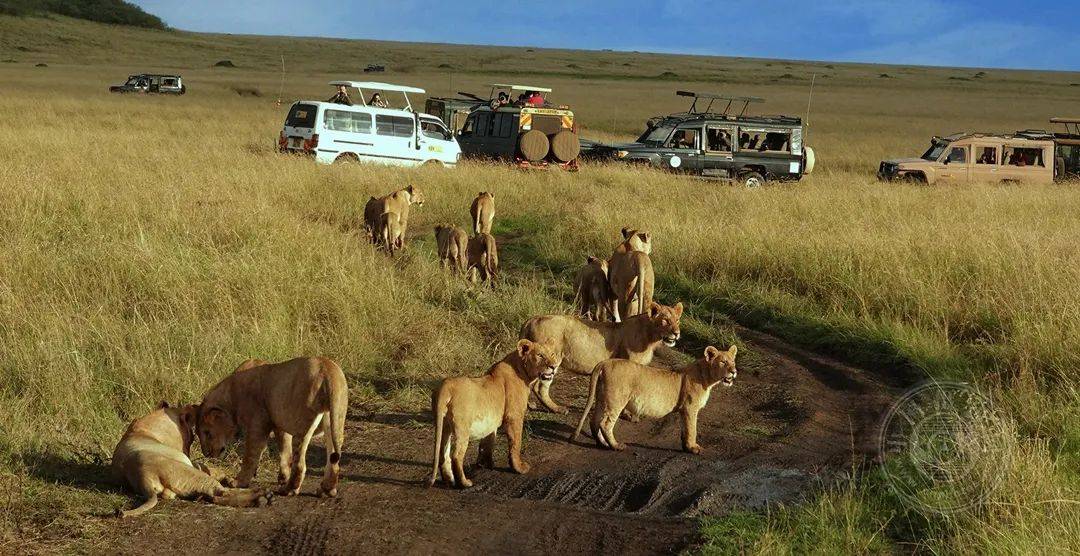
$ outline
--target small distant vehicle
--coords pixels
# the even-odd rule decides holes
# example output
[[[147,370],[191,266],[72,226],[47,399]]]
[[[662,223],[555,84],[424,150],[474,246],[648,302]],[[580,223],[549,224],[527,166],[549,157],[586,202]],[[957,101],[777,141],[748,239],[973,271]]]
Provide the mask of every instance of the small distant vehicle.
[[[1075,174],[1080,153],[1076,149],[1080,142],[1080,136],[1063,134],[1060,138],[1043,130],[1028,130],[1012,133],[984,133],[968,132],[932,138],[930,148],[919,158],[883,160],[879,165],[878,178],[884,181],[903,181],[929,184],[980,181],[1039,183],[1053,183],[1056,177],[1055,162],[1060,160],[1062,180],[1068,176],[1070,159],[1071,171]],[[1057,141],[1063,142],[1059,148]]]
[[[123,85],[110,86],[110,92],[119,93],[169,94],[182,95],[186,93],[186,87],[183,83],[181,76],[168,74],[135,74],[130,76]]]
[[[568,106],[550,104],[545,96],[551,92],[551,88],[514,84],[494,84],[487,99],[468,93],[459,92],[460,98],[428,98],[424,111],[442,119],[452,125],[465,156],[509,161],[525,168],[559,167],[570,170],[577,170],[580,144],[574,113]]]
[[[781,115],[767,116],[745,115],[750,104],[764,102],[762,98],[679,91],[675,95],[693,99],[688,111],[652,118],[646,124],[646,129],[634,143],[607,145],[587,141],[583,143],[584,157],[590,159],[613,160],[723,180],[734,181],[748,187],[756,187],[771,181],[795,181],[812,172],[815,165],[815,151],[803,143],[804,129],[801,118]],[[734,111],[741,104],[741,111]]]
[[[363,71],[366,73],[381,72],[385,72],[385,66],[381,64],[370,64],[365,67]]]
[[[337,102],[301,100],[291,105],[278,141],[279,151],[313,156],[320,163],[360,161],[402,166],[435,165],[456,166],[462,152],[454,136],[440,119],[434,116],[414,112],[408,94],[425,94],[425,89],[379,82],[333,81],[332,86],[356,89],[358,94],[350,105]],[[404,105],[399,108],[372,105],[364,91],[384,93],[397,92],[404,96]]]

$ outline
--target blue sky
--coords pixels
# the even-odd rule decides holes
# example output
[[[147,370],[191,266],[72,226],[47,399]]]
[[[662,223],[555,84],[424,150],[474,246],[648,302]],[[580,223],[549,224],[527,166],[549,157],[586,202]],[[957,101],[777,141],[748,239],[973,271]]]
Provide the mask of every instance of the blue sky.
[[[1080,70],[1080,0],[1004,0],[745,0],[741,1],[641,0],[606,1],[542,0],[532,2],[460,0],[425,1],[411,0],[350,1],[336,0],[128,0],[161,17],[172,27],[195,31],[505,45],[621,50],[859,62],[1031,69]]]

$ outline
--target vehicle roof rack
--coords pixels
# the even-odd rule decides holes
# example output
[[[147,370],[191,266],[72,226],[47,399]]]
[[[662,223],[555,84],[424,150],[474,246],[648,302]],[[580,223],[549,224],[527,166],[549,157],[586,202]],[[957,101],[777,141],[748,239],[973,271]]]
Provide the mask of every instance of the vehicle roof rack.
[[[737,103],[743,103],[742,109],[739,111],[738,116],[743,116],[751,103],[762,103],[766,101],[762,98],[758,97],[740,96],[733,96],[711,93],[699,93],[681,90],[676,92],[677,96],[689,97],[694,99],[686,114],[704,114],[713,113],[712,109],[713,105],[717,100],[722,101],[728,101],[722,112],[717,113],[725,116],[729,115],[733,105]],[[698,105],[698,101],[709,101],[703,110],[699,110]]]
[[[1056,124],[1064,124],[1067,134],[1074,135],[1080,135],[1080,118],[1056,117],[1052,117],[1049,122]]]
[[[496,83],[491,86],[497,88],[508,89],[516,91],[533,91],[547,93],[553,92],[551,88],[516,84],[508,84]]]
[[[368,105],[364,97],[364,89],[387,92],[388,91],[400,92],[405,96],[406,104],[406,110],[412,111],[411,103],[408,97],[408,93],[422,94],[426,93],[425,89],[380,82],[358,81],[340,80],[338,81],[331,81],[328,85],[335,86],[342,86],[355,88],[359,90],[361,94],[360,99],[364,106]]]

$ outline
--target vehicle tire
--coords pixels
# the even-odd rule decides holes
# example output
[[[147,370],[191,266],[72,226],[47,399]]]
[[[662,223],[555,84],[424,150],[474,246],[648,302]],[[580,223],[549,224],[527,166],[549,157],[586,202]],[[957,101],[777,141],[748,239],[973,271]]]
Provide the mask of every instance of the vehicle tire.
[[[530,162],[538,162],[546,158],[550,149],[550,143],[548,138],[543,132],[534,129],[526,132],[519,137],[519,149],[520,153],[524,159]]]
[[[1064,157],[1055,157],[1054,162],[1054,170],[1055,178],[1062,180],[1066,178],[1066,161]]]
[[[805,146],[804,149],[804,167],[803,174],[807,175],[811,174],[815,166],[816,162],[816,156],[814,151],[811,147]]]
[[[426,168],[440,168],[444,167],[444,163],[438,160],[432,159],[424,162],[422,166]]]
[[[577,158],[580,153],[580,141],[577,134],[569,130],[562,130],[555,134],[550,138],[551,148],[551,152],[554,159],[562,163],[567,163]]]
[[[765,184],[766,180],[760,173],[751,171],[752,172],[747,172],[740,175],[738,180],[741,185],[748,188],[756,188]]]
[[[334,161],[335,164],[352,164],[359,163],[359,159],[356,154],[350,153],[343,153],[336,157]]]

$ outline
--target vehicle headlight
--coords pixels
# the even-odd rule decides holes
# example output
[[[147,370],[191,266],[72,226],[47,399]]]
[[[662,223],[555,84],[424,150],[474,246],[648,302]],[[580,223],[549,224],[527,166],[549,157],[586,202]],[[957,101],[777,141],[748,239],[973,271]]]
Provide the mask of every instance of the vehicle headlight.
[[[623,150],[619,150],[616,154],[617,158],[624,158],[629,155],[629,151]]]

